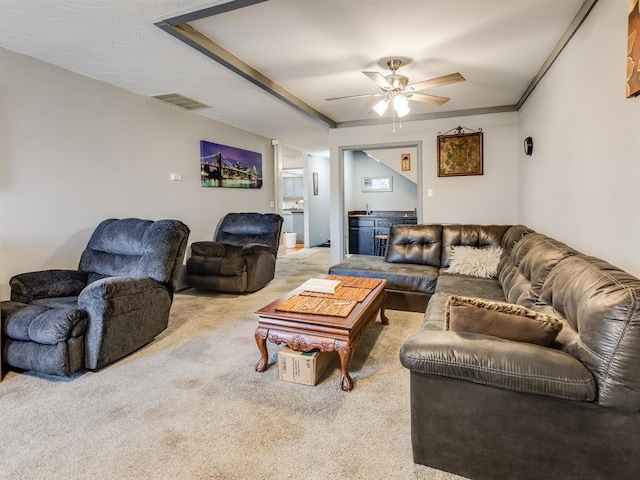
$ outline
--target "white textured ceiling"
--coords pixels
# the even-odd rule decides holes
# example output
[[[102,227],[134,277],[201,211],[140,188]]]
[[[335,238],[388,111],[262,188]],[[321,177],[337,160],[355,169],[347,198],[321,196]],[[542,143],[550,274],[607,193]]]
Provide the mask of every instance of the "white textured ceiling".
[[[384,61],[395,56],[409,61],[398,72],[409,77],[411,83],[458,71],[467,81],[424,92],[452,98],[443,107],[411,102],[411,115],[515,105],[521,97],[583,4],[583,0],[406,0],[393,2],[376,0],[272,0],[189,23],[193,27],[335,122],[364,121],[379,118],[371,110],[373,98],[324,101],[328,97],[377,92],[379,88],[360,71],[375,70],[388,75]],[[313,151],[328,149],[328,128],[314,121],[155,26],[154,22],[223,2],[193,0],[0,0],[0,46],[146,96],[177,92],[213,107],[196,113],[272,138],[278,138],[292,147]]]

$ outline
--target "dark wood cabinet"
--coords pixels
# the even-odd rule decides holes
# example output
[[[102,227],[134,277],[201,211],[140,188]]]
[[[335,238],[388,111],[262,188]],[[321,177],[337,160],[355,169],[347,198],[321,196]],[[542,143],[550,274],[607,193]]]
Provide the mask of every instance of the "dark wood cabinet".
[[[374,247],[374,241],[375,229],[371,227],[362,227],[359,229],[358,240],[358,252],[366,254],[373,255]]]
[[[354,254],[375,255],[375,235],[388,235],[391,225],[410,224],[417,224],[417,219],[413,214],[405,216],[402,212],[386,214],[382,212],[377,212],[370,215],[349,213],[349,253]]]
[[[349,253],[357,253],[373,255],[374,248],[375,220],[372,218],[354,218],[350,217],[349,220],[350,227],[349,236]]]

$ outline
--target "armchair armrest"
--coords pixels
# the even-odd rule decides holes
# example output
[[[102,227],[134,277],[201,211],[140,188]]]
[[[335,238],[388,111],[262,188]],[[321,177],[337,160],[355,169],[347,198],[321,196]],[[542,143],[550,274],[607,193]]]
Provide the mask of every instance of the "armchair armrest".
[[[193,242],[191,245],[191,256],[216,257],[224,257],[226,253],[226,246],[222,243],[211,241],[203,241],[199,242]]]
[[[167,327],[172,298],[166,287],[159,282],[149,277],[109,277],[94,282],[87,286],[78,297],[78,307],[88,312],[89,320],[85,339],[86,343],[85,366],[90,369],[100,368],[130,353],[150,341]]]
[[[88,279],[87,273],[75,270],[47,270],[43,271],[29,272],[13,276],[10,280],[11,294],[11,300],[24,303],[29,303],[35,299],[42,298],[73,296],[77,296],[86,287]]]
[[[123,299],[128,298],[137,303],[136,297],[143,294],[154,290],[159,287],[166,291],[166,288],[159,282],[149,277],[107,277],[89,284],[79,295],[78,303],[81,308],[91,303],[98,301],[112,300],[120,298]]]
[[[268,245],[255,243],[251,243],[246,245],[242,248],[241,255],[243,256],[263,254],[274,254],[273,248]]]
[[[596,392],[596,384],[591,372],[574,357],[562,351],[531,344],[506,340],[486,335],[463,332],[422,330],[406,339],[400,351],[400,358],[402,365],[414,372],[443,376],[514,391],[578,401],[594,401]]]

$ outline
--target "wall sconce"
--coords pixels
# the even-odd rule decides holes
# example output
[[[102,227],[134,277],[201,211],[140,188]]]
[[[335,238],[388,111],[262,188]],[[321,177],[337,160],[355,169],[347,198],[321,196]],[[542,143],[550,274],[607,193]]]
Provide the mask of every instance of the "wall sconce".
[[[524,141],[523,146],[525,155],[530,156],[532,155],[533,149],[533,140],[531,136],[524,138]]]

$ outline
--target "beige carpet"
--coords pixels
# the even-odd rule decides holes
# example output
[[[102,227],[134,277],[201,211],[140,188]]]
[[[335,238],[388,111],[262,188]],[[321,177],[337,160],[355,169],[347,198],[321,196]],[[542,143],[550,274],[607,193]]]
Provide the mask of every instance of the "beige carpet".
[[[0,478],[15,479],[283,479],[314,478],[337,479],[425,479],[452,480],[460,477],[413,464],[411,455],[409,405],[409,374],[398,361],[398,350],[404,338],[421,327],[421,314],[388,310],[389,327],[377,322],[368,329],[356,351],[350,371],[356,386],[349,394],[340,390],[337,357],[315,388],[279,380],[275,363],[279,346],[268,343],[271,367],[263,374],[253,371],[259,355],[253,336],[256,325],[255,311],[312,276],[328,271],[329,249],[300,250],[278,260],[277,278],[262,291],[243,296],[187,291],[176,295],[168,330],[143,349],[102,371],[79,374],[68,380],[34,374],[9,372],[0,386]]]

